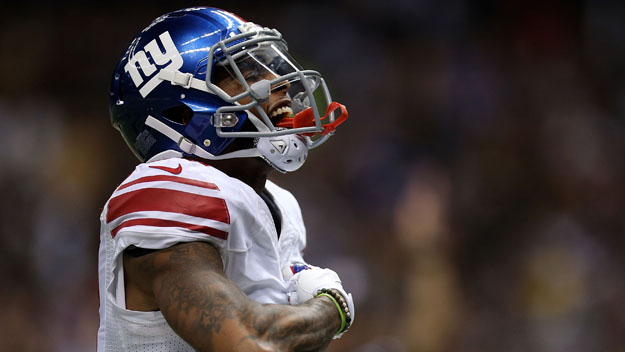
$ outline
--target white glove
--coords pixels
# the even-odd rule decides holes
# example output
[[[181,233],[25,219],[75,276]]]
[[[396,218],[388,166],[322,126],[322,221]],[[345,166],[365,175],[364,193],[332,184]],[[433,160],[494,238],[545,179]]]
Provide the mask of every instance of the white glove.
[[[352,296],[343,289],[341,281],[337,273],[329,269],[325,269],[305,264],[294,264],[283,268],[282,273],[284,278],[287,282],[289,301],[290,305],[297,305],[305,302],[317,296],[320,289],[333,289],[338,291],[343,297],[348,306],[352,325],[353,324],[355,312]]]

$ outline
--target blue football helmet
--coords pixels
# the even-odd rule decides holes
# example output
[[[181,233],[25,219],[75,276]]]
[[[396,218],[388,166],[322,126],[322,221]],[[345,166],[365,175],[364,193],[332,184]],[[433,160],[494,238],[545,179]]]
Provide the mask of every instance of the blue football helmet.
[[[110,97],[111,120],[135,155],[143,162],[160,153],[171,150],[211,160],[247,157],[261,157],[281,173],[297,170],[305,161],[309,150],[322,144],[347,117],[345,106],[332,101],[324,80],[318,72],[304,69],[288,54],[286,42],[277,30],[264,28],[226,11],[214,8],[201,7],[184,9],[161,16],[135,37],[116,67],[111,84]],[[270,94],[279,90],[283,91],[284,97],[274,104],[268,104]]]

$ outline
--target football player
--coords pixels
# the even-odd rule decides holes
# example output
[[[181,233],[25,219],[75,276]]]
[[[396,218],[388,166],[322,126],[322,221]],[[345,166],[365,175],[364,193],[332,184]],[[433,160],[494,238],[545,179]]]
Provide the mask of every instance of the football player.
[[[347,117],[346,107],[333,101],[320,73],[302,68],[288,53],[286,43],[278,31],[253,24],[231,13],[216,8],[191,8],[169,13],[157,19],[135,37],[115,68],[110,91],[111,122],[141,162],[113,193],[102,211],[99,259],[100,321],[98,351],[308,351],[326,348],[332,338],[341,337],[354,321],[354,304],[335,271],[308,265],[301,254],[306,245],[305,229],[298,203],[292,194],[266,179],[270,171],[289,172],[299,169],[305,161],[309,150],[323,144]]]

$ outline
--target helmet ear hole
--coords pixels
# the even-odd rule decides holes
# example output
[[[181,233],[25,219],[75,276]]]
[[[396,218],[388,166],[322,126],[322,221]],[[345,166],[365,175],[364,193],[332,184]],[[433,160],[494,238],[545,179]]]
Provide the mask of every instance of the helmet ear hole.
[[[183,125],[187,125],[191,120],[193,116],[193,110],[186,105],[182,104],[177,106],[171,107],[161,112],[161,116],[173,122],[178,123]]]

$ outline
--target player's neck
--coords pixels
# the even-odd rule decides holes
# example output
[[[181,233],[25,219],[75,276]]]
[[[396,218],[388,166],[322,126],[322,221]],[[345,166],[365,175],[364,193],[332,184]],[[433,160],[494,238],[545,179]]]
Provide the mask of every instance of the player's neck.
[[[231,177],[236,178],[250,186],[258,195],[264,189],[268,175],[272,170],[271,166],[266,162],[259,158],[242,158],[238,159],[214,160],[206,162]]]

